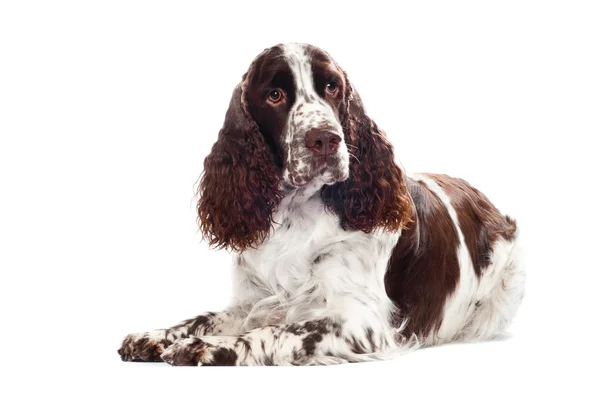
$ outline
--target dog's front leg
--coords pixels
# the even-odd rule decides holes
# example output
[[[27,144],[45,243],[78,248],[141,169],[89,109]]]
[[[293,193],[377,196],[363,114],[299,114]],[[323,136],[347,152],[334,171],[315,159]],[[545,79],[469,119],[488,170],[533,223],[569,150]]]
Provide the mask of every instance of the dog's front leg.
[[[242,324],[245,316],[245,312],[238,308],[230,309],[219,313],[211,312],[206,312],[196,317],[184,321],[172,327],[165,329],[159,329],[151,332],[130,334],[125,337],[118,352],[123,361],[133,361],[154,362],[163,361],[160,357],[164,350],[179,339],[195,336],[218,335],[231,335],[241,333],[243,330]]]
[[[391,347],[394,343],[391,332],[384,334],[381,327],[376,328],[339,321],[334,318],[323,318],[318,320],[314,320],[284,325],[275,325],[254,329],[238,336],[217,336],[191,337],[178,340],[163,352],[162,357],[165,362],[176,366],[218,365],[308,365],[356,362],[376,357],[378,353]]]

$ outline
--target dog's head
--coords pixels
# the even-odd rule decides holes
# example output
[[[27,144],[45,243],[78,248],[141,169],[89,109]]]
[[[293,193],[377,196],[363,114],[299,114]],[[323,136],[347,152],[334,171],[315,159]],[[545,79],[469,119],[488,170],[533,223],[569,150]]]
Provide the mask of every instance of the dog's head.
[[[315,178],[321,178],[325,184],[345,180],[349,174],[349,154],[345,143],[342,125],[345,114],[344,109],[347,82],[342,71],[328,55],[315,47],[295,44],[272,47],[266,50],[256,58],[245,77],[242,88],[247,100],[249,114],[257,124],[282,170],[283,183],[290,187],[302,187]]]
[[[377,227],[392,229],[401,227],[405,221],[408,202],[405,185],[400,169],[394,162],[392,147],[378,128],[366,115],[359,97],[348,80],[345,73],[327,53],[313,46],[295,43],[275,46],[263,51],[252,63],[234,92],[219,137],[205,163],[205,170],[201,180],[198,211],[201,230],[211,244],[241,250],[263,241],[268,234],[272,221],[272,214],[282,197],[288,192],[302,187],[311,182],[323,185],[322,196],[327,206],[339,214],[342,227],[370,232]]]

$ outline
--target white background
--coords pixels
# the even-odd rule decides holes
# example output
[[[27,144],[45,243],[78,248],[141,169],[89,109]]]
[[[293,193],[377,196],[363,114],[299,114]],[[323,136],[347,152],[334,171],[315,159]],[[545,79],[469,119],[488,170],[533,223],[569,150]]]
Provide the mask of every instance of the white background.
[[[371,0],[357,4],[297,0],[235,4],[224,2],[132,1],[56,2],[2,1],[0,8],[0,220],[2,396],[233,396],[237,395],[276,396],[538,396],[549,393],[573,396],[598,396],[598,226],[600,222],[597,189],[600,118],[600,15],[597,1],[501,1],[395,2],[393,6]],[[255,55],[268,46],[287,41],[310,42],[328,51],[350,75],[369,112],[395,143],[397,156],[407,170],[439,172],[464,178],[488,195],[499,208],[517,218],[529,248],[527,295],[509,339],[481,344],[444,346],[422,350],[393,361],[317,368],[172,368],[164,364],[121,363],[116,351],[124,334],[168,326],[200,312],[224,308],[230,297],[229,254],[209,251],[198,235],[194,210],[194,184],[223,120],[231,92]]]

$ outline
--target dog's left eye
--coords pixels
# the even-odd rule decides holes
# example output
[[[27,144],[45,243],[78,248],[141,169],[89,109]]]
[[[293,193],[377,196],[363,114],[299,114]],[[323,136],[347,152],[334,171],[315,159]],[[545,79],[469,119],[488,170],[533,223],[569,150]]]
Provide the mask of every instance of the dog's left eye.
[[[336,95],[338,90],[338,86],[337,83],[333,82],[330,82],[326,84],[325,90],[327,94],[332,96]]]
[[[279,102],[283,99],[283,95],[281,91],[279,90],[272,90],[268,95],[268,99],[271,103],[275,104]]]

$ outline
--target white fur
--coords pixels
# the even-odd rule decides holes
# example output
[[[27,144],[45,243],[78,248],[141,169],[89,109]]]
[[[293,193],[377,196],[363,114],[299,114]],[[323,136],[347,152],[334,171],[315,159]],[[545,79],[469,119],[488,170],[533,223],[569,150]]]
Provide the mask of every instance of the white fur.
[[[385,342],[386,347],[395,346],[394,337],[395,332],[390,325],[390,317],[393,306],[385,291],[383,278],[391,252],[400,233],[380,233],[368,234],[358,231],[344,231],[340,226],[338,216],[326,210],[317,190],[324,184],[322,180],[317,179],[285,198],[274,217],[274,229],[266,242],[256,249],[247,250],[238,255],[240,266],[236,267],[236,306],[243,306],[252,301],[246,322],[249,329],[275,323],[286,324],[324,318],[331,318],[342,321],[349,334],[362,335],[366,327],[373,328],[377,338]],[[314,263],[318,256],[323,256],[321,261]]]
[[[515,316],[523,298],[525,282],[525,271],[521,241],[518,237],[514,240],[509,242],[502,239],[498,240],[493,246],[491,253],[491,263],[484,271],[481,277],[479,286],[475,294],[475,299],[481,303],[473,313],[458,336],[457,340],[470,341],[479,341],[489,339],[505,331]]]

